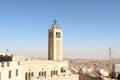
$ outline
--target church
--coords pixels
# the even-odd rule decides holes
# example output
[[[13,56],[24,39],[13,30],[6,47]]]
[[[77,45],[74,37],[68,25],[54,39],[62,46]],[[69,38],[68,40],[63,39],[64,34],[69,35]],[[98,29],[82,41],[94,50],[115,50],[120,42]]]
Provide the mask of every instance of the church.
[[[48,30],[48,60],[41,60],[33,59],[35,60],[27,59],[26,59],[20,56],[10,55],[8,55],[12,57],[12,61],[11,59],[7,61],[3,59],[2,60],[1,62],[0,60],[0,80],[77,80],[79,79],[78,74],[76,74],[72,73],[68,65],[68,61],[63,60],[62,49],[62,29],[56,24],[56,20],[55,20],[53,25],[52,25],[51,29]],[[0,54],[1,55],[3,55],[3,53]]]

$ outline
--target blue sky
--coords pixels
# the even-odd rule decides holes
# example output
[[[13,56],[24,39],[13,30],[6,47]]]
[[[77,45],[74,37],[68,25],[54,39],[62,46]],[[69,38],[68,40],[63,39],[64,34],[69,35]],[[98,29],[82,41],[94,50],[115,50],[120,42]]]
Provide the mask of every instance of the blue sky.
[[[48,29],[52,27],[50,26],[53,24],[52,20],[57,19],[59,24],[62,29],[63,27],[63,55],[64,57],[73,58],[107,58],[108,54],[107,50],[109,46],[111,46],[113,52],[112,56],[115,58],[119,58],[120,54],[120,44],[119,46],[120,38],[120,4],[120,0],[1,0],[0,3],[0,51],[3,52],[8,48],[10,53],[15,53],[19,55],[32,56],[36,56],[47,57],[48,41],[47,37],[48,35]]]

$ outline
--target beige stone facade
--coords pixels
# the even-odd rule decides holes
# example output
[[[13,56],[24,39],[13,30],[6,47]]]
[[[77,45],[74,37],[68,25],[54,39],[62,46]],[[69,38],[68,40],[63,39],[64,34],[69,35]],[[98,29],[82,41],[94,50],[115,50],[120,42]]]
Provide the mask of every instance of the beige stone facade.
[[[39,77],[51,77],[52,76],[64,74],[65,73],[61,73],[61,69],[64,68],[68,68],[68,64],[67,66],[68,62],[64,61],[60,62],[56,61],[40,60],[35,61],[37,60],[33,61],[25,61],[20,64],[24,66],[21,67],[22,71],[24,71],[24,73],[28,73],[29,76],[29,72],[32,73],[33,71],[33,75]],[[25,76],[21,79],[24,80],[26,80],[23,78],[27,77],[23,74],[22,76]],[[65,74],[66,73],[70,73],[69,70],[66,70]],[[31,77],[33,77],[32,75]]]
[[[0,80],[21,80],[20,77],[21,69],[20,71],[21,67],[19,63],[19,61],[15,61],[13,62],[0,62]],[[18,73],[18,74],[17,75],[17,73]]]
[[[74,74],[71,73],[68,66],[68,61],[61,61],[45,60],[30,60],[26,61],[17,61],[5,62],[1,62],[0,65],[0,80],[35,80],[36,77],[39,80],[56,80],[54,79],[61,80],[78,80],[78,75]]]

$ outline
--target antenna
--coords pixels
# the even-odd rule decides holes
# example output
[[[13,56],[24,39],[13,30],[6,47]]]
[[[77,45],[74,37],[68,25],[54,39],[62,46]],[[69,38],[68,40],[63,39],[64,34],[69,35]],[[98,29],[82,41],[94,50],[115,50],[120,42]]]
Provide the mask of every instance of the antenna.
[[[108,50],[109,52],[109,70],[111,73],[111,69],[112,59],[111,53],[112,54],[111,48],[110,46]]]
[[[7,47],[6,51],[6,55],[7,55],[9,51]]]

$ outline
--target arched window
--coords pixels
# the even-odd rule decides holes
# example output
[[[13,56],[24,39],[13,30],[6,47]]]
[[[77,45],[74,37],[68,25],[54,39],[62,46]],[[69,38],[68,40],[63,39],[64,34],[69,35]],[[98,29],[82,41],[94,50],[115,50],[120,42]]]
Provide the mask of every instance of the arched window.
[[[32,78],[34,75],[33,71],[31,74]]]
[[[53,71],[51,71],[51,78],[53,74]]]
[[[46,71],[40,71],[39,74],[39,76],[46,76]]]
[[[42,76],[44,76],[43,70],[42,72]]]
[[[44,73],[44,76],[46,76],[46,70]]]
[[[29,71],[28,75],[28,79],[30,79],[31,73]]]
[[[56,69],[55,74],[56,75],[58,75],[58,71]]]
[[[53,75],[55,75],[55,69],[53,72]]]
[[[27,74],[28,75],[26,71],[25,76],[25,80],[27,80],[27,76],[28,78]]]
[[[41,76],[41,70],[39,73],[39,76]]]
[[[30,78],[34,76],[34,72],[26,72],[25,75],[25,80],[29,80]]]
[[[58,70],[52,70],[51,72],[51,76],[56,75],[58,75]]]

